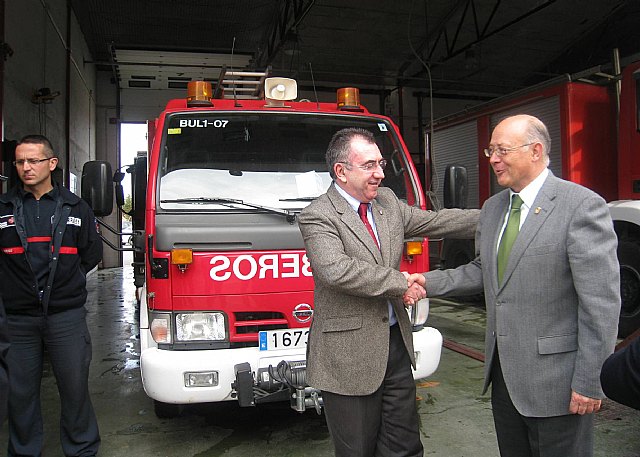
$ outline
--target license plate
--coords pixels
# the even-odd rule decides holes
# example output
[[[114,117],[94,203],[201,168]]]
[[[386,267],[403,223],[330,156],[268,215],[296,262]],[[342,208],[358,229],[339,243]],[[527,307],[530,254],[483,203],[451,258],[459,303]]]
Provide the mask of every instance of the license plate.
[[[309,328],[300,328],[298,329],[286,329],[263,331],[259,331],[259,347],[260,351],[266,351],[286,349],[305,348],[307,343]]]

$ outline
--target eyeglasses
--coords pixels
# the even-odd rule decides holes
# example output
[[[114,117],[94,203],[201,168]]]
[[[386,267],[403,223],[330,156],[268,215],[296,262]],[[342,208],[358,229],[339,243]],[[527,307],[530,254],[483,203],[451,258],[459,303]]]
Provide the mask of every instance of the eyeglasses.
[[[384,170],[387,164],[388,163],[386,159],[382,159],[378,162],[374,161],[369,161],[361,165],[357,165],[347,162],[340,162],[342,163],[349,166],[354,166],[363,170],[364,171],[368,172],[372,171],[378,167],[379,165],[380,169]]]
[[[511,152],[523,147],[528,146],[535,143],[531,142],[533,143],[529,143],[509,148],[502,147],[490,148],[484,149],[484,153],[487,158],[490,158],[493,154],[497,154],[500,158],[504,156]]]
[[[24,166],[25,162],[32,166],[34,166],[41,163],[45,161],[51,160],[53,157],[49,158],[37,159],[33,159],[19,160],[13,161],[13,165],[16,166]]]

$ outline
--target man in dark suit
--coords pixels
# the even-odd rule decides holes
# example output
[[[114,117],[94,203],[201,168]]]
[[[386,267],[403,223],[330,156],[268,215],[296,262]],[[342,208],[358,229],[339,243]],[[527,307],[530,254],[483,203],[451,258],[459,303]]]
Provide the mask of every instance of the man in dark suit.
[[[7,412],[8,393],[9,389],[8,384],[8,375],[6,358],[9,347],[9,339],[7,321],[5,312],[1,296],[0,298],[0,426],[4,422]]]
[[[8,326],[2,298],[0,296],[0,426],[4,421],[7,414],[8,390],[8,376],[6,359],[9,346]],[[0,175],[0,182],[7,180],[6,176]]]
[[[337,456],[421,456],[423,452],[420,436],[411,365],[415,366],[411,325],[402,302],[412,303],[424,297],[424,290],[399,270],[404,238],[423,236],[469,238],[473,236],[479,212],[475,210],[443,210],[439,212],[424,211],[400,202],[391,190],[380,186],[383,179],[385,162],[371,132],[361,129],[345,129],[336,133],[330,143],[326,155],[328,168],[334,181],[327,191],[300,213],[299,224],[313,271],[315,284],[313,323],[311,327],[307,355],[307,382],[322,391],[326,418]],[[361,206],[366,225],[357,212]]]
[[[602,364],[614,347],[620,306],[619,269],[616,255],[617,239],[606,203],[600,196],[583,187],[556,177],[548,170],[550,137],[544,124],[534,116],[520,115],[507,118],[495,127],[486,153],[499,184],[508,188],[487,200],[483,207],[476,236],[477,259],[454,270],[434,271],[425,274],[427,293],[429,297],[478,293],[484,289],[487,313],[485,350],[486,358],[484,391],[492,384],[492,407],[500,452],[502,457],[589,457],[593,455],[593,414],[599,410],[603,396],[599,378]]]
[[[625,405],[636,409],[640,409],[640,337],[635,337],[628,345],[612,354],[604,363],[601,374],[601,381],[604,393],[611,399]]]

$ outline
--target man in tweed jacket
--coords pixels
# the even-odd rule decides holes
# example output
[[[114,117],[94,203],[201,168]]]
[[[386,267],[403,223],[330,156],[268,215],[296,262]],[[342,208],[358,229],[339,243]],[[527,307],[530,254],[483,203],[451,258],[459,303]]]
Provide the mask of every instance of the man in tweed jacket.
[[[371,133],[362,129],[344,129],[335,134],[327,150],[327,163],[334,182],[325,194],[319,197],[300,214],[299,223],[314,275],[314,319],[311,327],[307,355],[307,382],[322,391],[326,418],[337,456],[421,456],[422,452],[411,365],[415,364],[411,327],[403,302],[411,303],[424,296],[424,291],[399,271],[404,238],[422,236],[472,238],[477,221],[479,210],[443,210],[439,212],[424,211],[400,202],[390,189],[380,187],[385,163]],[[371,234],[355,210],[364,203]]]

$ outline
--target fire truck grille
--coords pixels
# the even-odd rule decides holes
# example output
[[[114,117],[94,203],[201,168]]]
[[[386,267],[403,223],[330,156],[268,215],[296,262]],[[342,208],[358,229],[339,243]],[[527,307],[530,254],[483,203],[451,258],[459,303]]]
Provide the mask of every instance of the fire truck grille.
[[[288,323],[283,314],[278,312],[235,312],[235,323],[234,328],[236,335],[254,335],[257,343],[257,335],[259,331],[289,328],[288,327]]]

